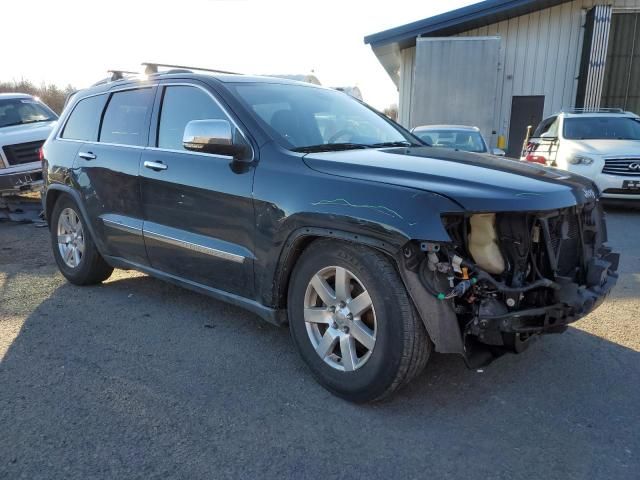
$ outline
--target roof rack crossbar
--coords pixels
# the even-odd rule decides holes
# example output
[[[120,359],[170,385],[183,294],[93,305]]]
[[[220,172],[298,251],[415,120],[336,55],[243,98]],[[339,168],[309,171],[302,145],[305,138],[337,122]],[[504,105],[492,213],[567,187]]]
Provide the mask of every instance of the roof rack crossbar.
[[[122,79],[127,75],[136,75],[140,73],[138,72],[128,71],[124,70],[120,70],[110,69],[112,70],[108,70],[108,71],[111,75],[110,81],[114,81]]]
[[[139,72],[135,72],[131,71],[111,69],[107,71],[110,75],[110,76],[102,79],[94,83],[92,86],[97,86],[124,79],[128,75],[139,75]]]
[[[151,74],[158,73],[158,67],[163,67],[180,69],[204,71],[225,74],[241,75],[236,72],[227,71],[223,70],[206,68],[189,66],[169,64],[155,63],[147,62],[141,63],[145,68],[144,73],[148,75]]]

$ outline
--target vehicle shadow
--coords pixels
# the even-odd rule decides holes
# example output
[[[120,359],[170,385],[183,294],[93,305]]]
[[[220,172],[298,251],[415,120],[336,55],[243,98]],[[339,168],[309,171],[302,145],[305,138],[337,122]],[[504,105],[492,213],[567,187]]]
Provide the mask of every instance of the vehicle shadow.
[[[188,478],[235,477],[356,478],[423,478],[428,467],[429,476],[483,478],[630,478],[639,471],[638,405],[640,400],[640,353],[573,328],[563,335],[545,337],[520,356],[507,355],[481,371],[467,370],[459,357],[435,354],[425,373],[391,399],[372,405],[358,406],[339,400],[317,385],[295,352],[286,328],[276,328],[239,309],[144,276],[120,278],[95,287],[59,286],[31,313],[0,363],[0,478],[66,478],[156,476]]]
[[[16,222],[0,221],[0,273],[7,275],[23,272],[28,269],[33,274],[49,275],[55,267],[52,261],[52,255],[50,249],[43,251],[41,240],[44,236],[48,242],[48,230],[44,228],[39,228],[34,225]],[[47,267],[40,271],[36,270],[43,267]]]

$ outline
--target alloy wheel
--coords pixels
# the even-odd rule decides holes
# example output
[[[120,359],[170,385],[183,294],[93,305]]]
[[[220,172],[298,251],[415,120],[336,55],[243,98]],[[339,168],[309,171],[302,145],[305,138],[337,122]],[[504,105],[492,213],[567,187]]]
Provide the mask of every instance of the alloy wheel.
[[[361,281],[351,272],[344,267],[330,266],[318,271],[311,279],[307,287],[304,300],[304,317],[307,333],[313,347],[320,358],[331,367],[340,371],[352,371],[362,367],[369,359],[375,346],[377,329],[376,317],[371,298]]]
[[[67,266],[71,268],[76,268],[81,264],[85,249],[85,239],[82,224],[78,215],[72,208],[65,208],[59,215],[57,228],[58,248],[62,259]]]

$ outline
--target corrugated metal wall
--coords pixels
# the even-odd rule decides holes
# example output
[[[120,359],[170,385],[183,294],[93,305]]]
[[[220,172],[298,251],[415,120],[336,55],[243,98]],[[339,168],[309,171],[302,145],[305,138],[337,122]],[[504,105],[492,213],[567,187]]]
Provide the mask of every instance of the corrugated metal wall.
[[[607,56],[607,64],[602,99],[602,106],[611,107],[617,107],[632,111],[640,114],[640,13],[619,13],[613,15],[613,20],[611,26],[611,32],[610,43]]]
[[[612,2],[600,0],[576,0],[547,9],[463,33],[462,36],[498,36],[502,38],[500,53],[500,74],[497,88],[496,129],[500,135],[508,136],[508,130],[512,97],[519,95],[545,95],[544,116],[549,115],[563,108],[574,106],[577,88],[577,77],[579,72],[583,37],[583,26],[587,10],[598,4],[613,4],[614,8],[640,8],[640,0],[616,0]],[[402,51],[400,99],[400,121],[406,126],[410,126],[408,115],[413,81],[413,64],[415,57],[415,47]]]
[[[401,50],[400,86],[399,91],[399,123],[408,128],[415,126],[410,124],[410,115],[413,91],[413,84],[415,60],[415,47]]]
[[[578,85],[578,91],[575,106],[594,109],[600,108],[600,103],[605,72],[606,63],[612,14],[612,8],[608,5],[597,5],[588,12],[582,51],[582,68]]]

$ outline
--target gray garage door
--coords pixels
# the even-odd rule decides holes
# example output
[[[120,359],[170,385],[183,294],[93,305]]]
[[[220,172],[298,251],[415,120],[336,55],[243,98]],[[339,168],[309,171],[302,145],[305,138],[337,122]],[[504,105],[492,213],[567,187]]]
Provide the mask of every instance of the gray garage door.
[[[431,124],[449,124],[472,125],[479,127],[486,139],[494,145],[496,90],[498,71],[500,37],[446,37],[444,38],[417,38],[410,123],[412,127]]]

